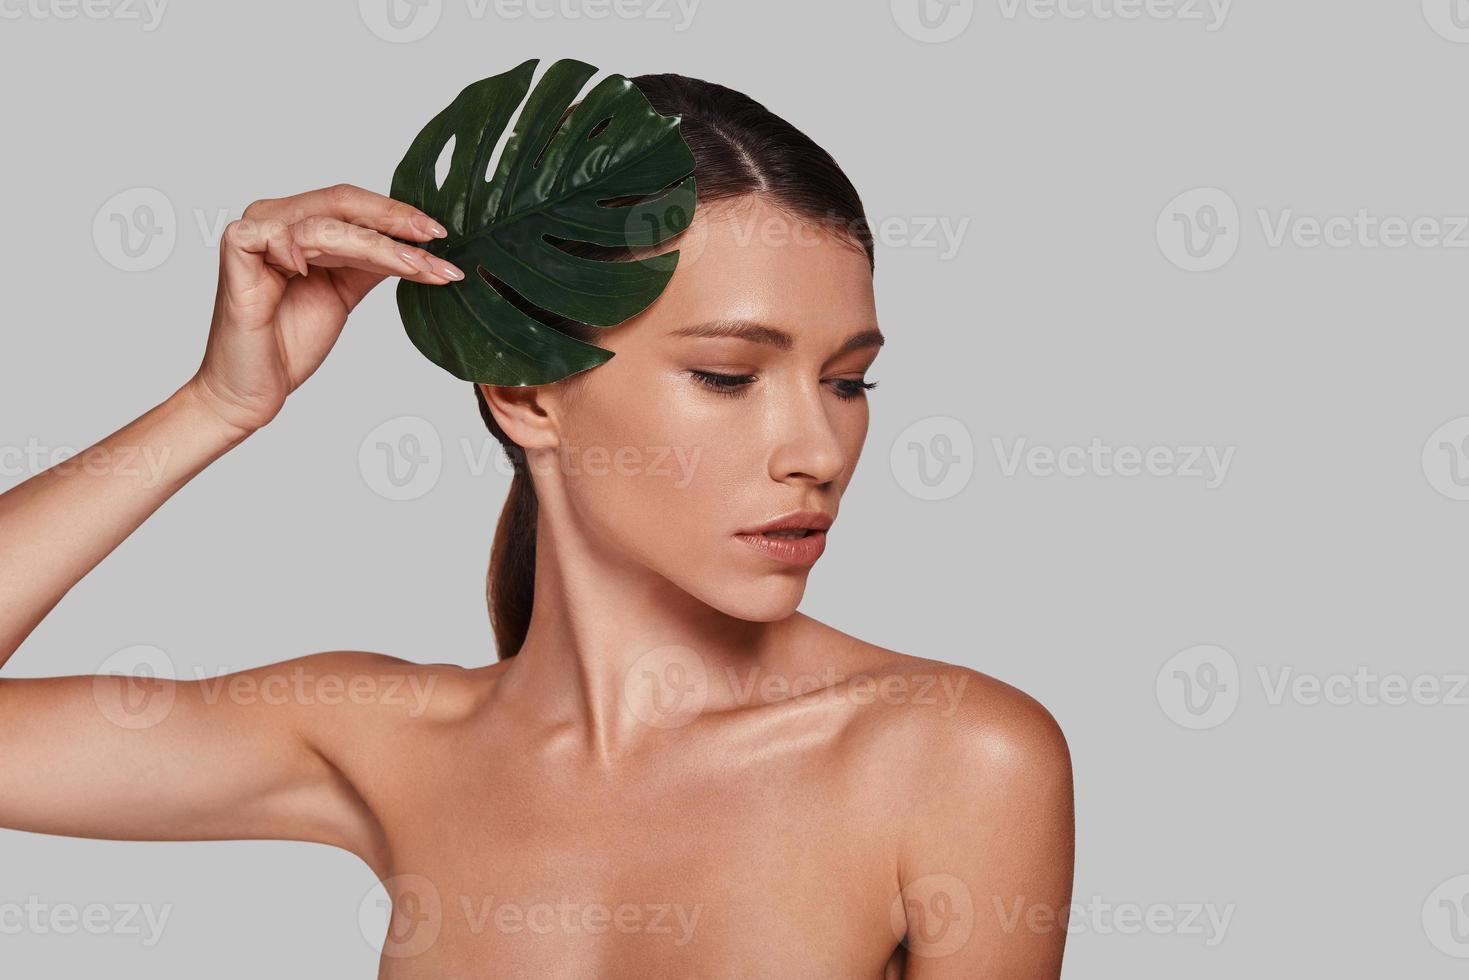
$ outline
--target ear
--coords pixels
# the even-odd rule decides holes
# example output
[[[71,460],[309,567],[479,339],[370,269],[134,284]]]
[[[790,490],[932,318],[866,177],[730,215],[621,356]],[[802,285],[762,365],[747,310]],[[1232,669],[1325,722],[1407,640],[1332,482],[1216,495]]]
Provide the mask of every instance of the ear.
[[[506,386],[479,384],[480,390],[495,420],[510,439],[525,450],[546,448],[553,449],[559,447],[559,435],[553,410],[555,398],[550,386]]]

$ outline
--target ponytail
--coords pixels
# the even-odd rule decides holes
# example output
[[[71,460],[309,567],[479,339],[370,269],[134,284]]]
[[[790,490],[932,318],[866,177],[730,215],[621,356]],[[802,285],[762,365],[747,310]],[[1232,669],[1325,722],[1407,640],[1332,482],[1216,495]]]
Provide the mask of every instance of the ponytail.
[[[534,595],[538,499],[526,465],[524,451],[508,439],[495,421],[479,387],[475,385],[479,408],[486,425],[499,439],[514,467],[511,485],[497,524],[492,546],[487,582],[490,618],[499,659],[503,660],[518,653],[527,635]]]

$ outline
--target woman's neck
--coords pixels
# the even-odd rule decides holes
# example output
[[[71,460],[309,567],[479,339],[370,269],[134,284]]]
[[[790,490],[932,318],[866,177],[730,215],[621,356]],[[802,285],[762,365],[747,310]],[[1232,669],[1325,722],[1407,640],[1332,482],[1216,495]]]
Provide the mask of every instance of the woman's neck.
[[[688,721],[677,712],[718,710],[738,704],[747,679],[770,668],[806,620],[799,613],[776,622],[751,622],[726,615],[638,563],[596,547],[565,515],[542,511],[538,522],[534,604],[525,642],[505,671],[500,687],[506,695],[536,707],[537,715],[556,727],[573,729],[584,738],[587,751],[603,761],[637,744],[641,737]]]

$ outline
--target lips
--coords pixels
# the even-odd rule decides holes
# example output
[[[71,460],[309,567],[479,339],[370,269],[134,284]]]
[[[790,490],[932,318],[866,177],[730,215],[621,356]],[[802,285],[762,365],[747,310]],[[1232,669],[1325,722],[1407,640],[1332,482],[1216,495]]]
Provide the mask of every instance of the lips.
[[[811,510],[806,510],[789,513],[758,526],[741,530],[740,534],[762,534],[778,531],[798,531],[802,530],[824,532],[832,526],[833,518],[824,512]]]
[[[737,533],[736,537],[766,557],[784,563],[801,566],[808,566],[814,563],[824,551],[827,531],[834,521],[831,516],[819,511],[799,511],[775,519],[753,528]]]

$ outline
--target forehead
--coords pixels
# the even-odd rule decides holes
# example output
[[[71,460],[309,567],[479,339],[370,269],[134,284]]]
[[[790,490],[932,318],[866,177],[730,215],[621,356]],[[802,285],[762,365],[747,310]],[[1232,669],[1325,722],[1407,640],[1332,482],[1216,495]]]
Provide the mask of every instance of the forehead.
[[[760,199],[751,197],[699,208],[689,228],[673,246],[681,251],[677,269],[661,296],[639,317],[651,330],[638,332],[665,334],[690,324],[722,319],[748,319],[787,328],[799,337],[847,336],[855,330],[877,327],[871,266],[862,247],[833,231],[792,215]]]

